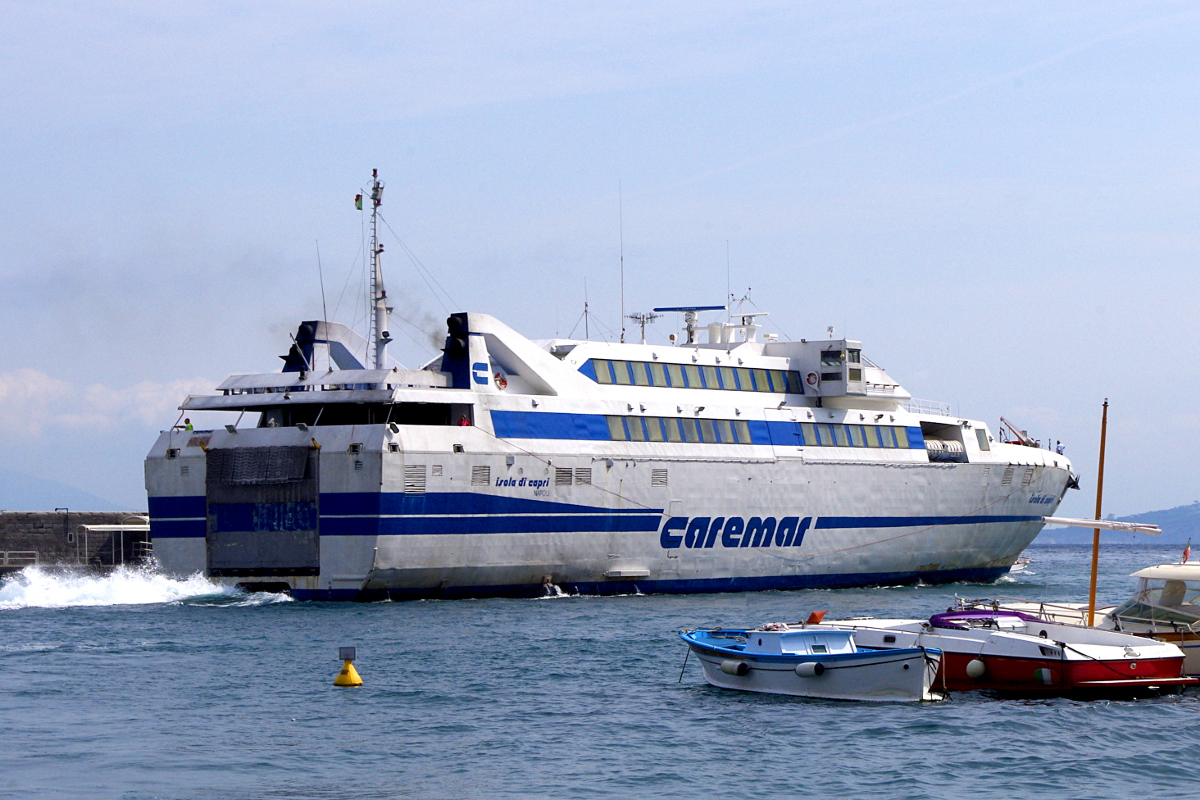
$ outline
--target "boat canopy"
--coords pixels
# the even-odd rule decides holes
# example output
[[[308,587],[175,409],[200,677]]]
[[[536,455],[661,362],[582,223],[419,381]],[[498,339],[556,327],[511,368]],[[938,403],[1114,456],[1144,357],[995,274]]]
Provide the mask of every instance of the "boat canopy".
[[[1152,566],[1132,573],[1132,577],[1149,579],[1194,581],[1200,583],[1200,562],[1190,563],[1182,564],[1168,564]]]

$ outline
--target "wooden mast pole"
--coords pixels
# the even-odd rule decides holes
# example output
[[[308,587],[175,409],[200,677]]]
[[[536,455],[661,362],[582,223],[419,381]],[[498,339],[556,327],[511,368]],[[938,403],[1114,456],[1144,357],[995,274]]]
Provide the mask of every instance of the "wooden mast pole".
[[[1108,402],[1105,398],[1103,405],[1101,434],[1099,452],[1099,462],[1097,479],[1095,519],[1101,520],[1106,436]],[[1094,625],[1094,619],[1096,604],[1099,548],[1100,544],[1100,528],[1095,528],[1093,532],[1093,541],[1088,613],[1088,626]]]

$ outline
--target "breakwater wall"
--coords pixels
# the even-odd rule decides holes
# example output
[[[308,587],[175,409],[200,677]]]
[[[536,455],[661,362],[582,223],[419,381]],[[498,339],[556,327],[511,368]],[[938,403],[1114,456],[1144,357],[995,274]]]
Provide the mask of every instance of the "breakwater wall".
[[[101,525],[144,524],[147,512],[65,511],[0,511],[0,573],[34,565],[45,566],[108,567],[139,561],[148,553],[149,534],[112,531],[81,531],[80,526]]]

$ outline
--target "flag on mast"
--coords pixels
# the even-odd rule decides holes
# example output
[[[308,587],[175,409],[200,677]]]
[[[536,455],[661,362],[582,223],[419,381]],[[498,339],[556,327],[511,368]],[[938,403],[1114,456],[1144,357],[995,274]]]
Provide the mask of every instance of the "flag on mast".
[[[357,210],[362,210],[362,194],[357,194],[355,198],[355,206]]]
[[[1191,540],[1190,537],[1184,549],[1182,558],[1181,563],[1186,563],[1190,560],[1191,548]]]

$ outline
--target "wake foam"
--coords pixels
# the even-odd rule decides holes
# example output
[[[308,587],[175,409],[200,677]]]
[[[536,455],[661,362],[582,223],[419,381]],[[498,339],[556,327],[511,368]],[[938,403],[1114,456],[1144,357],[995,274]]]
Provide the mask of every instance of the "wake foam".
[[[29,567],[4,579],[0,584],[0,610],[36,607],[41,608],[60,608],[82,606],[137,605],[180,602],[191,598],[206,597],[237,602],[250,600],[256,595],[247,595],[231,587],[218,585],[198,574],[182,579],[171,578],[148,567],[130,567],[124,566],[104,576],[78,572],[67,572]]]

